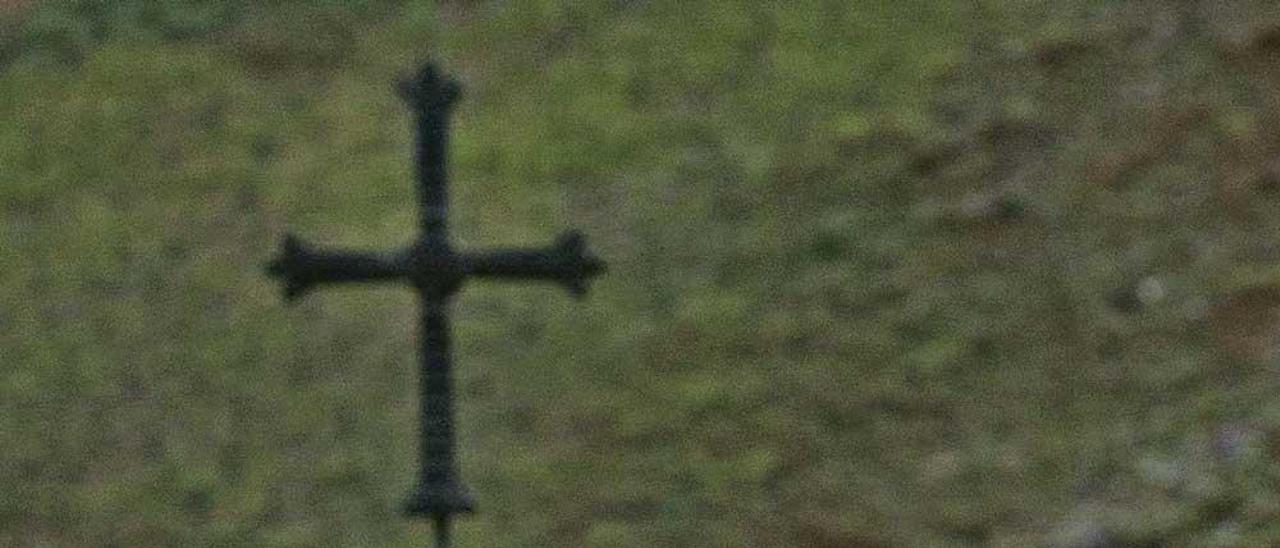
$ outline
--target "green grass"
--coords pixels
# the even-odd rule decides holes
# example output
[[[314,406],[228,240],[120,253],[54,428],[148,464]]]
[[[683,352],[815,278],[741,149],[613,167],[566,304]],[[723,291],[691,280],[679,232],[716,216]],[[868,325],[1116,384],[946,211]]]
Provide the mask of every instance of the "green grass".
[[[416,468],[415,314],[410,291],[396,287],[326,289],[287,309],[261,268],[287,229],[324,245],[383,249],[407,243],[415,230],[409,119],[391,84],[433,56],[466,84],[452,143],[454,234],[462,247],[543,245],[563,228],[580,227],[611,268],[581,303],[556,288],[471,284],[455,305],[461,462],[481,510],[458,525],[459,546],[1024,546],[1075,542],[1093,528],[1126,545],[1266,545],[1280,537],[1280,380],[1279,167],[1280,15],[1262,1],[1149,4],[1114,2],[689,2],[313,2],[309,3],[93,2],[0,2],[0,486],[0,546],[410,546],[426,544],[430,528],[398,514]],[[1233,431],[1240,441],[1231,456],[1213,448]]]

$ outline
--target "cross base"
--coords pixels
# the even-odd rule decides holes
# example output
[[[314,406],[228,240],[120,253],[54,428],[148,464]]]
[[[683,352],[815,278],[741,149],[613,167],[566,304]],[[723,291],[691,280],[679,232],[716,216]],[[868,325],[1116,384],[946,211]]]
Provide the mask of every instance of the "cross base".
[[[430,517],[463,513],[472,513],[474,509],[474,501],[468,488],[457,482],[451,481],[442,485],[420,485],[416,492],[410,496],[405,506],[405,513],[411,516],[420,517]]]

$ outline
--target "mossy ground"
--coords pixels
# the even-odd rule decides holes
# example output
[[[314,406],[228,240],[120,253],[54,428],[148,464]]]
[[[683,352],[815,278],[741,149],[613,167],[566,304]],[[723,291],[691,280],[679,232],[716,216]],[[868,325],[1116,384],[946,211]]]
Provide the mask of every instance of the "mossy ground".
[[[539,245],[573,225],[612,266],[583,303],[553,288],[471,284],[456,305],[461,463],[481,508],[457,529],[460,546],[1031,546],[1103,535],[1126,545],[1266,545],[1280,539],[1280,215],[1280,15],[1269,2],[818,2],[309,2],[44,2],[0,0],[0,544],[8,546],[422,546],[429,530],[397,513],[413,482],[417,403],[411,295],[400,287],[329,289],[286,309],[260,268],[288,229],[325,244],[376,248],[403,245],[414,231],[409,123],[390,83],[433,55],[466,83],[452,145],[454,234],[463,246]]]

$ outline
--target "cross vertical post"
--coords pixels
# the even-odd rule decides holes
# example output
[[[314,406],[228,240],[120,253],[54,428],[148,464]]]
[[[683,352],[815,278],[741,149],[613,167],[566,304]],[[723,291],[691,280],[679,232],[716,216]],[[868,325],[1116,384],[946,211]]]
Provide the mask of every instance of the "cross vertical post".
[[[420,319],[419,352],[421,362],[420,381],[420,472],[418,489],[409,499],[408,510],[411,514],[433,517],[441,536],[447,536],[449,515],[473,511],[474,503],[456,471],[454,452],[452,374],[450,364],[451,344],[447,313],[450,300],[462,282],[462,276],[449,243],[447,221],[447,145],[449,116],[460,92],[457,84],[441,75],[429,64],[420,73],[417,79],[401,85],[401,94],[414,112],[417,129],[415,144],[420,214],[420,238],[410,253],[410,263],[415,266],[410,280],[419,292]]]
[[[428,62],[413,80],[402,83],[399,91],[415,114],[416,130],[415,151],[420,212],[418,240],[398,252],[386,253],[318,250],[312,248],[293,235],[286,235],[280,252],[268,265],[268,274],[281,280],[286,300],[293,301],[318,284],[393,280],[406,282],[419,293],[420,325],[419,344],[420,370],[420,464],[418,485],[406,504],[406,513],[434,520],[438,547],[449,544],[451,516],[474,511],[473,499],[460,478],[455,463],[450,329],[447,315],[451,300],[467,278],[526,279],[559,282],[575,296],[583,296],[591,279],[603,272],[606,265],[587,250],[583,236],[573,231],[561,235],[552,246],[534,250],[504,249],[467,253],[454,252],[449,243],[447,221],[447,153],[449,117],[461,88]]]

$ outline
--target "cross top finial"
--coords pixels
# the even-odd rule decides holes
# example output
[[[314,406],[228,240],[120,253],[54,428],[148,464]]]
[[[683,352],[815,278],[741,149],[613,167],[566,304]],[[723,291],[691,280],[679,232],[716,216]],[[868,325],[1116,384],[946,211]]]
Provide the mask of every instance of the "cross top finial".
[[[432,62],[427,62],[414,77],[401,81],[398,86],[401,97],[417,111],[429,111],[447,109],[458,100],[461,92],[461,85],[444,75],[442,71]]]

